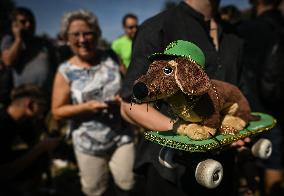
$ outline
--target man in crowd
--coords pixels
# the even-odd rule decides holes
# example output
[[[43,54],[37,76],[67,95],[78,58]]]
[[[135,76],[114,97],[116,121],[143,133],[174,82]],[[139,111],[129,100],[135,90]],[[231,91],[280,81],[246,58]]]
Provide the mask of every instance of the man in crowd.
[[[54,50],[52,50],[51,44],[46,40],[35,36],[36,25],[35,18],[33,14],[29,9],[22,7],[18,7],[13,11],[11,15],[12,25],[12,35],[7,35],[3,37],[1,45],[2,56],[2,60],[5,66],[10,66],[12,69],[13,79],[13,83],[15,87],[16,87],[22,84],[27,84],[29,83],[34,84],[42,88],[47,92],[50,92],[53,76],[55,69],[56,64],[55,59]]]
[[[123,17],[122,24],[124,31],[124,35],[120,36],[120,37],[113,41],[112,46],[111,46],[120,59],[121,63],[122,63],[124,68],[127,69],[130,63],[131,54],[132,50],[132,41],[134,37],[137,30],[138,24],[138,19],[136,15],[132,14],[127,14]]]
[[[160,131],[171,130],[173,126],[173,122],[167,113],[168,109],[166,105],[160,104],[160,112],[149,105],[148,110],[146,104],[130,104],[133,84],[136,79],[147,71],[148,67],[151,62],[148,58],[152,53],[164,51],[167,45],[176,40],[184,40],[191,41],[202,49],[205,55],[206,66],[205,70],[211,78],[222,80],[238,85],[241,72],[241,65],[240,63],[242,43],[236,36],[226,33],[213,19],[219,4],[219,0],[186,0],[174,8],[161,13],[145,21],[139,28],[133,44],[133,51],[131,61],[121,93],[120,93],[124,101],[121,108],[121,112],[125,119],[148,129]],[[235,194],[233,184],[234,150],[222,152],[216,159],[222,162],[225,176],[220,186],[213,190],[206,189],[197,184],[194,178],[194,172],[187,167],[179,165],[178,167],[172,170],[166,168],[159,163],[158,157],[161,146],[142,139],[138,148],[136,164],[135,163],[136,172],[146,175],[147,180],[146,182],[145,195],[149,196],[153,195],[157,196],[176,195],[231,195]],[[239,141],[236,145],[243,145],[244,141]],[[190,158],[191,155],[183,154]]]
[[[40,177],[43,166],[48,164],[47,160],[47,156],[42,156],[46,153],[52,150],[59,144],[59,138],[45,138],[40,141],[35,137],[29,137],[35,132],[40,132],[40,130],[34,130],[38,128],[34,122],[41,120],[46,109],[47,103],[42,92],[41,92],[39,88],[33,85],[22,85],[12,90],[11,102],[8,106],[0,108],[0,119],[1,135],[0,150],[1,154],[0,161],[0,180],[2,187],[0,191],[1,195],[12,194],[11,191],[16,191],[20,187],[27,182],[31,182],[36,176]],[[25,144],[25,149],[21,148],[18,144]]]

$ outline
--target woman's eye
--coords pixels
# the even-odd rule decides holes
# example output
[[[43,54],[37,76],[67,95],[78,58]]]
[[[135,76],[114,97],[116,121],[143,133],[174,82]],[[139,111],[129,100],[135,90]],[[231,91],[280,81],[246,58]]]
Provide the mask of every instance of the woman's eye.
[[[170,66],[167,66],[163,68],[163,72],[167,75],[170,75],[171,74],[173,70]]]

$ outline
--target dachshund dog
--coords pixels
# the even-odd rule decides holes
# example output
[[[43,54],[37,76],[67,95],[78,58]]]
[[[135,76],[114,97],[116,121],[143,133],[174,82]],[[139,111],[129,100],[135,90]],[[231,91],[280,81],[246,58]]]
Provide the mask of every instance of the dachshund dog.
[[[143,75],[135,81],[133,89],[133,94],[136,100],[140,102],[150,102],[162,99],[170,105],[171,109],[180,119],[174,125],[174,129],[180,134],[184,134],[195,140],[201,140],[209,138],[214,135],[218,130],[222,134],[234,134],[241,130],[247,125],[249,121],[253,119],[248,101],[237,87],[228,83],[216,80],[210,80],[208,76],[196,62],[188,58],[180,57],[171,60],[159,60],[153,61],[145,75]]]

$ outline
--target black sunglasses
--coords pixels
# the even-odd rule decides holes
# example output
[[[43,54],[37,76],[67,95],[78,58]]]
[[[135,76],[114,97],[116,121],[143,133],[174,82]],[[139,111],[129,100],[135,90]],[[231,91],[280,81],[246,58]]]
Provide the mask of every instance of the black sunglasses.
[[[139,25],[133,25],[131,26],[126,26],[126,28],[131,29],[132,29],[136,28],[137,30],[138,26]]]

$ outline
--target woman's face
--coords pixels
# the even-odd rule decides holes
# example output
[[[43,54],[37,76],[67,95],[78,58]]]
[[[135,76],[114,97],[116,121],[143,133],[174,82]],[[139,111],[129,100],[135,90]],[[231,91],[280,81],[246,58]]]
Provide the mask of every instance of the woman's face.
[[[68,42],[71,48],[75,55],[76,55],[80,58],[86,60],[88,60],[94,56],[94,52],[96,48],[95,44],[96,41],[95,34],[88,24],[83,20],[75,20],[71,22],[68,30],[67,35]]]

